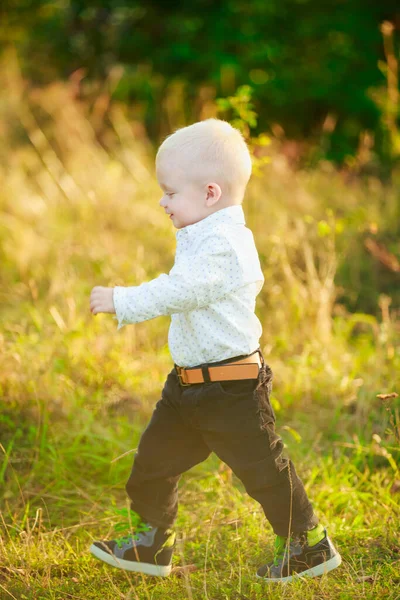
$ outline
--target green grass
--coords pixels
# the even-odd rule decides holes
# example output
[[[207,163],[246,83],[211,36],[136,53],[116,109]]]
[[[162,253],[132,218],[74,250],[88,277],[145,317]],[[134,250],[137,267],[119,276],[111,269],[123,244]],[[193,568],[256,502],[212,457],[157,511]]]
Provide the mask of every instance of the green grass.
[[[126,416],[101,417],[82,407],[73,419],[50,426],[43,423],[38,434],[41,443],[34,442],[35,430],[15,437],[15,454],[10,463],[7,490],[4,500],[1,583],[5,598],[140,598],[313,598],[397,598],[395,588],[400,586],[400,560],[398,540],[398,498],[391,491],[397,475],[386,463],[380,464],[373,449],[356,444],[354,448],[342,448],[340,439],[333,441],[317,435],[319,428],[303,415],[298,430],[303,439],[296,443],[287,431],[282,432],[315,507],[341,552],[344,562],[337,571],[317,581],[300,582],[270,591],[268,587],[254,578],[255,569],[271,556],[273,536],[257,503],[246,496],[240,482],[213,457],[184,475],[181,482],[181,504],[177,527],[179,543],[174,565],[196,570],[179,570],[164,581],[123,573],[97,562],[87,551],[92,540],[114,536],[113,527],[118,518],[111,508],[126,505],[123,486],[131,465],[131,454],[111,462],[125,451],[136,446],[143,423],[132,425],[134,413]]]
[[[162,580],[127,574],[98,562],[87,551],[93,539],[112,536],[120,517],[114,510],[128,505],[124,489],[137,444],[172,365],[167,346],[168,318],[162,318],[116,330],[116,322],[108,315],[90,315],[89,294],[94,285],[135,285],[172,268],[175,234],[158,207],[159,191],[154,178],[151,150],[136,140],[118,108],[111,115],[112,148],[101,148],[91,132],[90,114],[59,84],[54,84],[51,97],[37,90],[34,100],[11,94],[7,104],[10,115],[19,114],[29,145],[4,137],[8,170],[0,171],[0,365],[0,528],[0,599],[211,599],[260,600],[266,598],[381,599],[400,598],[399,508],[400,419],[398,398],[384,402],[376,395],[398,391],[400,366],[400,314],[393,300],[378,290],[370,277],[371,257],[366,256],[362,238],[373,228],[395,235],[400,221],[398,187],[384,188],[376,180],[347,182],[327,164],[312,172],[291,173],[278,157],[250,187],[243,207],[258,246],[266,283],[257,301],[257,313],[264,327],[260,345],[274,373],[273,401],[281,434],[317,512],[342,555],[343,565],[325,578],[270,588],[254,578],[256,568],[271,556],[273,534],[258,505],[244,493],[242,484],[213,456],[182,476],[177,526],[179,540],[172,577]],[[373,314],[351,313],[344,302],[364,295],[370,289]],[[50,116],[43,136],[35,118],[38,108]]]

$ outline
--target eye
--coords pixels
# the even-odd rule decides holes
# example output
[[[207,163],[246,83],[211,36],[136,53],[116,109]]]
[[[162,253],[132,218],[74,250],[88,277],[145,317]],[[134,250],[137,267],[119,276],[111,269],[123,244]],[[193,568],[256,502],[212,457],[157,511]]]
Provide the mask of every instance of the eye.
[[[172,196],[175,194],[173,193],[166,193],[167,196]]]

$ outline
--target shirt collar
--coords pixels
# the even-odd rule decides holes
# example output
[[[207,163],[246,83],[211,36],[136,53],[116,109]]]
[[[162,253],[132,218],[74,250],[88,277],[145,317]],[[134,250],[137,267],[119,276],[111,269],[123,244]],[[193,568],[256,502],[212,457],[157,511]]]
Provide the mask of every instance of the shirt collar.
[[[184,235],[198,235],[198,234],[211,229],[220,224],[245,224],[245,218],[242,206],[240,205],[234,205],[219,210],[213,213],[201,220],[178,230],[176,234],[178,238]]]

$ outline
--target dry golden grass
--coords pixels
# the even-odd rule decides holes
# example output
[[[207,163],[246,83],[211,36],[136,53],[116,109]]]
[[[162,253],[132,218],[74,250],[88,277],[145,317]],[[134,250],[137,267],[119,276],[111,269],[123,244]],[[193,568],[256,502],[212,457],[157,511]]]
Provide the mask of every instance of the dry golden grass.
[[[0,546],[0,598],[212,598],[261,599],[272,594],[252,577],[255,566],[266,557],[265,546],[272,541],[258,507],[212,458],[184,476],[181,487],[183,500],[178,525],[181,533],[177,564],[198,565],[165,581],[156,582],[103,568],[86,553],[95,536],[110,534],[117,518],[106,510],[126,503],[123,489],[137,441],[172,364],[167,345],[167,317],[116,330],[116,322],[108,315],[92,316],[88,303],[92,286],[136,285],[172,268],[175,243],[174,232],[158,205],[160,194],[154,175],[154,151],[139,123],[130,123],[122,106],[108,106],[106,95],[89,105],[78,99],[74,85],[56,82],[42,90],[29,88],[13,68],[6,70],[0,106],[1,145],[0,150],[0,324],[0,451],[4,458],[0,466],[2,534]],[[329,525],[345,559],[343,567],[330,577],[272,591],[275,598],[399,598],[398,521],[399,408],[396,397],[385,404],[376,395],[396,391],[400,367],[399,312],[382,294],[376,314],[350,313],[339,299],[338,272],[348,261],[352,294],[357,294],[357,282],[363,274],[362,232],[376,230],[397,231],[399,212],[399,188],[383,186],[376,178],[347,180],[326,162],[316,170],[292,172],[282,156],[272,150],[270,164],[250,184],[244,206],[249,227],[253,230],[266,279],[256,309],[263,326],[261,345],[275,374],[273,402],[284,439],[299,468],[316,508]]]

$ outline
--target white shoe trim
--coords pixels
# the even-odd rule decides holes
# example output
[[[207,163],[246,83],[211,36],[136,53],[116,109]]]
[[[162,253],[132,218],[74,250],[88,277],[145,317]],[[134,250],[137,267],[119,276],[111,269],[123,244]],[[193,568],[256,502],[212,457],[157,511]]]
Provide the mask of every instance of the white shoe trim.
[[[114,555],[100,548],[93,543],[90,547],[90,552],[97,558],[112,566],[125,570],[133,572],[139,572],[150,575],[159,576],[169,576],[173,565],[167,565],[165,566],[148,563],[129,561],[115,557]]]
[[[279,578],[268,578],[260,576],[256,572],[256,577],[264,580],[270,583],[281,583],[288,582],[305,577],[313,577],[320,576],[336,568],[341,564],[342,560],[340,554],[336,553],[332,558],[318,565],[300,573],[295,573],[290,576]]]

